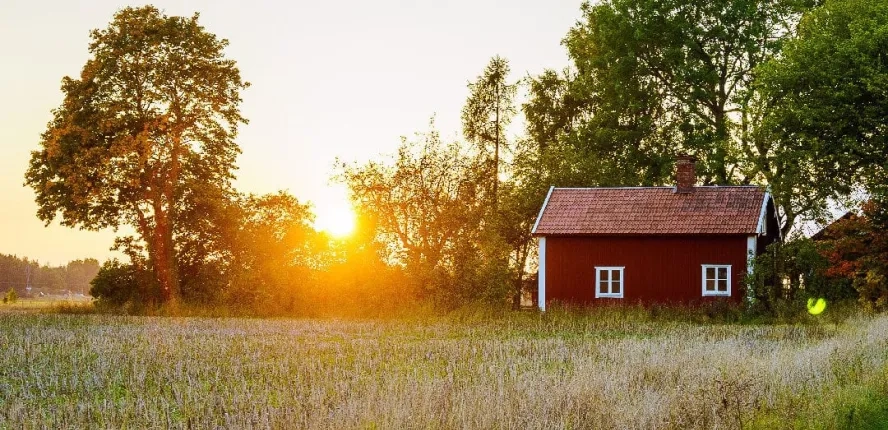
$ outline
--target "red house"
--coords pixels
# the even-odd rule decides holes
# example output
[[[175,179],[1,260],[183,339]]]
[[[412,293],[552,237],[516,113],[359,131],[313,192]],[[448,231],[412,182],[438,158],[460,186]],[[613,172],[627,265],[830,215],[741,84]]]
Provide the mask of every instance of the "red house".
[[[742,278],[749,270],[751,258],[780,237],[774,204],[769,194],[758,186],[695,186],[695,158],[683,156],[677,162],[677,185],[672,187],[551,188],[532,231],[539,241],[538,306],[543,310],[552,302],[583,305],[607,303],[682,303],[689,304],[718,299],[740,302],[746,293],[742,288]]]

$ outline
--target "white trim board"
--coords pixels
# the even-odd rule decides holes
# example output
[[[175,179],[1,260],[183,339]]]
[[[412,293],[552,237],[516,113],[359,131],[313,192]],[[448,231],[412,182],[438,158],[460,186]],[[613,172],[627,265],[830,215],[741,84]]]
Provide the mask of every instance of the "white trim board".
[[[556,186],[552,185],[549,190],[533,227],[531,233],[534,234],[536,233],[538,226],[545,209],[547,206],[551,196]]]
[[[541,311],[546,311],[546,242],[546,237],[539,237],[539,250],[538,257],[539,255],[538,272],[538,306]]]
[[[771,199],[770,193],[765,191],[763,202],[761,207],[756,230],[757,234],[761,235],[766,233],[766,221],[765,219],[767,211],[767,207],[768,203]]]
[[[752,275],[753,269],[753,261],[756,256],[757,246],[757,236],[753,235],[747,236],[747,272]]]

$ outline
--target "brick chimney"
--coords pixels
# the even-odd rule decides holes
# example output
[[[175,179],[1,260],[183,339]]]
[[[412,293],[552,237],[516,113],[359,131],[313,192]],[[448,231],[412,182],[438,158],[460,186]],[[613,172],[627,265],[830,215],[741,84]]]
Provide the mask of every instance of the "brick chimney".
[[[679,154],[676,160],[676,184],[674,192],[676,193],[685,194],[692,193],[696,182],[695,169],[696,158],[685,154]]]

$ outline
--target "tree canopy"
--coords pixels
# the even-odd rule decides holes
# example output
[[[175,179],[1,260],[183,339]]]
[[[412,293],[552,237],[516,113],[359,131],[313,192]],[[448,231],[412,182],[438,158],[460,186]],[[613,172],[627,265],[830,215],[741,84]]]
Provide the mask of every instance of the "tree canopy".
[[[688,152],[698,158],[698,176],[704,185],[766,184],[762,163],[749,151],[758,122],[753,104],[756,94],[751,90],[757,66],[780,52],[783,41],[790,35],[804,5],[784,0],[752,1],[743,0],[654,2],[643,0],[614,0],[593,4],[583,3],[583,17],[569,32],[563,42],[574,66],[562,73],[550,70],[531,80],[529,101],[523,106],[528,122],[528,137],[536,141],[537,149],[557,151],[549,170],[558,183],[608,186],[661,185],[671,182],[674,155]],[[792,225],[793,219],[786,219],[785,225]]]
[[[117,12],[107,29],[91,31],[90,57],[78,78],[64,77],[62,84],[64,99],[41,138],[40,150],[33,152],[25,182],[35,190],[39,217],[49,223],[59,215],[63,225],[94,229],[127,225],[134,227],[146,249],[150,266],[165,300],[176,300],[179,296],[175,235],[181,202],[194,184],[209,184],[222,189],[228,188],[239,150],[235,140],[239,124],[246,123],[239,110],[240,92],[248,86],[242,79],[234,61],[224,56],[227,40],[218,38],[200,25],[197,14],[189,18],[167,16],[151,5],[138,8],[129,7]]]
[[[815,196],[821,201],[850,194],[857,186],[883,193],[888,182],[886,167],[888,156],[888,121],[888,17],[888,3],[870,0],[830,0],[806,14],[799,24],[797,35],[787,42],[781,54],[761,66],[757,86],[762,95],[765,113],[763,128],[769,138],[783,148],[783,159],[777,160],[797,171],[801,170],[805,176],[789,176],[798,181],[810,181],[818,184]]]

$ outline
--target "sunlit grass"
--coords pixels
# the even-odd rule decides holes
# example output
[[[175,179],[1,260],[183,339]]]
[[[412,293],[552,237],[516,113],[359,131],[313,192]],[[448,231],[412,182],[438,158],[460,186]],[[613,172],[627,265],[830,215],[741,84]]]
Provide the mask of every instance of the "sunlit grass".
[[[493,317],[470,313],[439,317],[360,321],[332,320],[171,318],[13,313],[0,313],[0,427],[62,427],[139,428],[147,427],[414,428],[856,428],[888,415],[888,316],[859,316],[837,324],[771,325],[700,324],[616,310],[589,314],[563,313],[514,313]]]
[[[70,297],[53,297],[31,298],[20,298],[12,303],[4,303],[0,304],[0,312],[41,311],[49,311],[54,310],[60,307],[68,307],[87,308],[91,307],[91,298],[76,296]]]

